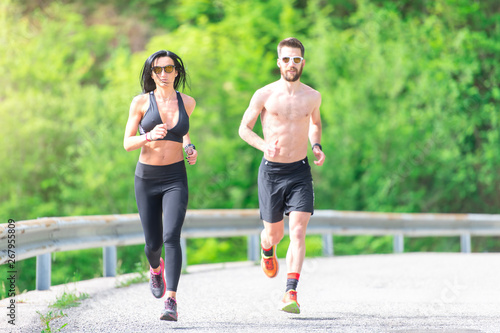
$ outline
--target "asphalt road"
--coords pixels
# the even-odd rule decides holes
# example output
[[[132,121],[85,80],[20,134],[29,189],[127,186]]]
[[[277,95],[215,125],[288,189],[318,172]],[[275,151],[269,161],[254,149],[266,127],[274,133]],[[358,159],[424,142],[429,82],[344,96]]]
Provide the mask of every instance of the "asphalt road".
[[[8,332],[39,332],[43,329],[38,312],[45,314],[52,310],[47,306],[65,291],[71,293],[85,292],[91,296],[78,307],[62,311],[68,316],[51,321],[51,327],[54,332],[67,322],[60,332],[161,332],[169,330],[184,332],[408,332],[500,332],[500,254],[456,254],[417,253],[409,254],[354,256],[306,259],[298,287],[298,300],[301,306],[301,314],[293,315],[276,310],[285,289],[286,271],[280,259],[281,269],[275,280],[265,277],[258,265],[249,262],[188,267],[188,274],[182,274],[178,292],[179,322],[167,322],[158,320],[164,302],[151,296],[147,282],[123,288],[115,288],[115,278],[101,278],[53,287],[48,291],[33,291],[17,296],[15,328],[7,323],[9,317],[1,315],[0,330]],[[3,314],[7,313],[8,300],[1,300]]]

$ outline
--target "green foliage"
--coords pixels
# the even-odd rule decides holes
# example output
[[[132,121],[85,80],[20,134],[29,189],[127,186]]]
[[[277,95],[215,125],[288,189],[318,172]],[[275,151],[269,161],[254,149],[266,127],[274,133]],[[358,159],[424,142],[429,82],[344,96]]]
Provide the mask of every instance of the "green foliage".
[[[15,290],[16,295],[19,295],[29,290],[34,290],[36,287],[36,258],[31,258],[19,261],[18,259],[15,264],[16,277]],[[7,280],[0,282],[0,299],[8,298],[10,285]],[[7,272],[13,270],[6,264],[2,264],[4,265],[0,265],[0,276],[8,277],[11,273]]]
[[[51,285],[57,285],[100,277],[102,276],[102,249],[90,249],[84,250],[57,252],[52,253],[51,266]],[[15,264],[16,278],[16,296],[28,290],[34,290],[36,287],[36,258],[31,258],[24,260],[17,260]],[[8,296],[8,287],[4,283],[0,285],[0,300]],[[7,272],[11,269],[6,265],[0,265],[0,272],[1,276],[8,276]],[[126,267],[133,267],[133,262]],[[131,269],[126,272],[134,271]]]
[[[140,283],[144,283],[149,281],[149,278],[146,272],[145,267],[147,267],[140,262],[136,262],[135,265],[135,273],[132,277],[124,279],[118,279],[116,280],[115,285],[117,288],[121,288],[129,286],[132,284]]]
[[[374,254],[393,253],[393,236],[338,236],[334,235],[334,255],[347,255]]]
[[[479,41],[490,40],[481,32],[474,31],[469,27],[461,27],[462,21],[455,21],[439,8],[445,3],[439,0],[432,9],[436,14],[403,20],[397,11],[375,7],[360,0],[358,9],[349,19],[350,29],[338,29],[325,17],[315,27],[318,37],[313,41],[311,55],[317,61],[309,61],[309,72],[331,74],[318,78],[316,88],[323,92],[323,106],[325,149],[330,163],[336,167],[319,170],[315,181],[319,206],[347,210],[423,212],[472,212],[495,213],[498,206],[499,175],[492,168],[498,169],[498,154],[484,157],[485,152],[498,147],[498,119],[492,108],[498,101],[490,91],[479,88],[487,81],[494,90],[498,89],[497,70],[493,64],[484,69],[488,58],[498,59],[495,43],[486,45]],[[478,56],[486,52],[487,57]]]
[[[66,317],[68,316],[62,312],[64,311],[50,311],[46,314],[42,314],[41,312],[37,311],[40,317],[41,322],[44,327],[41,331],[43,333],[60,332],[63,327],[67,326],[67,323],[63,324],[59,329],[53,330],[50,325],[51,321],[58,318]]]
[[[436,238],[431,237],[413,238],[405,237],[405,252],[421,252],[419,251],[428,252],[460,252],[460,237],[440,237],[439,242],[435,242]]]
[[[76,293],[70,293],[64,292],[61,296],[57,297],[55,302],[49,305],[50,308],[56,308],[61,311],[49,311],[48,313],[44,314],[38,311],[37,312],[44,327],[41,332],[43,333],[58,332],[62,329],[68,325],[68,323],[63,324],[62,326],[54,331],[53,330],[50,325],[51,321],[58,318],[67,317],[66,313],[63,313],[62,309],[66,309],[72,307],[76,307],[80,305],[80,301],[88,298],[90,296],[85,293],[80,293],[77,296]]]
[[[65,309],[73,307],[76,307],[80,305],[80,301],[86,299],[90,296],[89,295],[85,293],[79,293],[78,295],[75,293],[70,293],[64,292],[61,296],[57,298],[55,302],[48,307],[50,307],[58,309]]]
[[[126,153],[121,144],[129,102],[139,91],[138,74],[145,59],[150,53],[163,48],[175,50],[187,64],[192,84],[191,94],[198,100],[192,119],[191,134],[200,151],[199,164],[189,168],[190,190],[190,208],[244,208],[257,206],[255,180],[261,154],[238,138],[237,131],[242,114],[255,90],[279,77],[275,62],[277,42],[285,36],[296,35],[306,44],[306,65],[303,81],[322,92],[323,143],[329,167],[314,169],[318,208],[353,210],[421,212],[472,212],[495,213],[499,203],[499,121],[496,109],[500,95],[498,66],[500,43],[497,15],[490,13],[493,3],[444,0],[434,2],[384,1],[328,2],[314,1],[292,4],[287,1],[174,1],[151,1],[145,4],[159,21],[172,17],[180,23],[174,29],[156,32],[146,43],[145,51],[131,53],[126,35],[110,23],[88,24],[85,19],[100,8],[96,2],[90,3],[86,13],[82,3],[49,2],[42,10],[8,2],[4,6],[2,42],[6,45],[6,55],[0,61],[2,87],[0,110],[5,129],[0,136],[2,144],[0,177],[11,180],[0,190],[0,211],[13,218],[27,219],[45,216],[126,213],[136,211],[133,189],[133,172],[138,152]],[[123,15],[133,15],[120,7]],[[136,15],[153,15],[148,11]],[[118,0],[107,5],[120,5]]]
[[[500,252],[500,237],[472,237],[471,241],[472,249],[473,252]]]
[[[233,237],[228,239],[220,238],[187,239],[187,243],[188,247],[187,251],[188,265],[210,263],[238,261],[246,260],[247,256],[247,246],[245,237]]]
[[[81,214],[94,214],[105,209],[99,203],[108,206],[112,200],[114,188],[106,183],[114,177],[106,178],[106,171],[117,175],[117,168],[110,168],[112,155],[100,156],[106,146],[104,145],[106,130],[114,120],[113,114],[104,108],[106,103],[100,86],[105,83],[104,72],[108,46],[114,36],[114,28],[107,26],[86,26],[81,16],[59,3],[54,3],[42,12],[36,11],[23,20],[16,11],[5,17],[5,25],[10,29],[16,29],[17,39],[8,40],[7,56],[2,58],[1,68],[6,68],[6,74],[3,78],[6,89],[1,92],[0,113],[7,126],[0,139],[6,148],[0,153],[5,162],[0,171],[0,178],[11,180],[2,188],[0,210],[17,219],[26,219],[47,216]],[[96,201],[94,197],[108,198]],[[8,31],[9,35],[13,35],[15,31]]]
[[[102,276],[102,269],[103,265],[102,260],[102,249],[95,249],[80,250],[61,252],[56,252],[52,253],[51,273],[51,285],[55,285],[64,284],[77,281],[90,279]]]
[[[134,272],[146,271],[149,265],[145,256],[144,248],[144,244],[138,244],[140,245],[124,246],[117,247],[117,273],[122,274]]]

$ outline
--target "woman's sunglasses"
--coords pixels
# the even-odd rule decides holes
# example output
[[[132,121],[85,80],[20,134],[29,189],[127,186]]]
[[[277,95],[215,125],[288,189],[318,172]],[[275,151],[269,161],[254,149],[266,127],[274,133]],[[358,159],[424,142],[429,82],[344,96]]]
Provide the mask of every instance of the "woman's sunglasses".
[[[152,70],[155,74],[160,75],[162,72],[163,69],[166,73],[171,73],[174,71],[175,67],[174,65],[168,65],[166,66],[156,66],[152,67]]]
[[[284,56],[286,57],[282,57],[281,60],[283,63],[288,64],[291,59],[293,63],[296,64],[300,64],[302,62],[303,58],[298,56],[292,57]]]

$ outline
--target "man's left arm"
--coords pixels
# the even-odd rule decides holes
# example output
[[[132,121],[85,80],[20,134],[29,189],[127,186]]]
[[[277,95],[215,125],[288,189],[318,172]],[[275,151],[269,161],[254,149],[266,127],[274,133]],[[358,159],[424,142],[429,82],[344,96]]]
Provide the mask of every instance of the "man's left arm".
[[[312,113],[310,118],[309,135],[309,139],[311,143],[313,150],[314,155],[317,160],[313,162],[320,167],[324,162],[325,158],[325,154],[323,153],[321,144],[322,126],[320,114],[321,96],[318,91],[318,96]]]

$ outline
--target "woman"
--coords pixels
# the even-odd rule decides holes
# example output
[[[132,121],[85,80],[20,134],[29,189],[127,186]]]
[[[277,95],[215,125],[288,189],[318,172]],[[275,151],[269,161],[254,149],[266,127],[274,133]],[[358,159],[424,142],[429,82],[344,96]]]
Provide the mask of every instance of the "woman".
[[[146,61],[141,73],[141,85],[143,94],[135,97],[131,104],[124,139],[124,148],[128,151],[142,148],[135,172],[135,194],[139,213],[145,237],[145,251],[150,267],[150,288],[155,298],[161,298],[166,294],[165,309],[159,319],[177,322],[177,312],[176,293],[182,265],[180,235],[186,212],[188,200],[188,187],[186,169],[184,162],[183,147],[190,165],[195,165],[197,158],[197,152],[189,137],[189,118],[196,105],[195,99],[176,90],[181,85],[185,88],[187,77],[183,62],[174,52],[161,50],[151,55]],[[165,246],[165,263],[161,256],[163,242]],[[162,224],[162,211],[164,215]],[[140,135],[136,135],[139,129]]]

